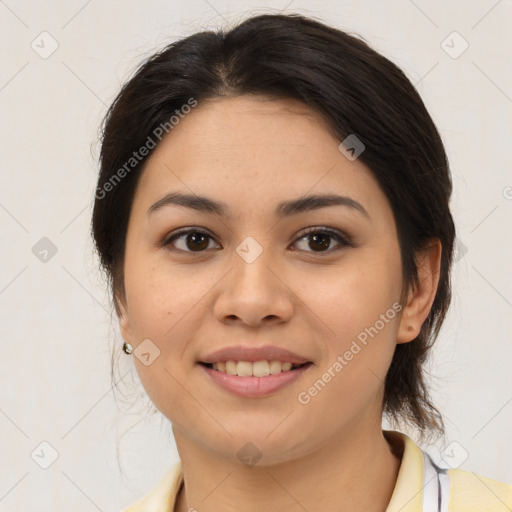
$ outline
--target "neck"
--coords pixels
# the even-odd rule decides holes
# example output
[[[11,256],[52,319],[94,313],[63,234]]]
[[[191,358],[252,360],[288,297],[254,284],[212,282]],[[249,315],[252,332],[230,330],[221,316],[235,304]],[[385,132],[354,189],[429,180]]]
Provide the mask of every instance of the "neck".
[[[357,510],[381,512],[386,509],[394,489],[401,461],[400,455],[395,455],[378,424],[363,430],[359,426],[331,440],[313,453],[280,464],[267,466],[246,466],[237,461],[223,459],[210,452],[206,452],[179,431],[174,432],[182,464],[185,485],[178,496],[174,512],[185,512],[192,510],[211,512],[222,510],[226,512],[259,512],[263,510],[286,510],[292,512],[316,512],[334,510],[341,512]]]

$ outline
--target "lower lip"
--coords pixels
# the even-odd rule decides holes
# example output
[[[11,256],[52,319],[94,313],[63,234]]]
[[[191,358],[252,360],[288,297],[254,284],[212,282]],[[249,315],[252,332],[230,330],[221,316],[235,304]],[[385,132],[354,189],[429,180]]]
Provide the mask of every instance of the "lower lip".
[[[286,387],[303,375],[313,363],[309,363],[299,368],[264,377],[245,377],[235,376],[214,370],[201,364],[199,365],[215,383],[224,389],[229,391],[239,396],[249,398],[263,397],[274,393]]]

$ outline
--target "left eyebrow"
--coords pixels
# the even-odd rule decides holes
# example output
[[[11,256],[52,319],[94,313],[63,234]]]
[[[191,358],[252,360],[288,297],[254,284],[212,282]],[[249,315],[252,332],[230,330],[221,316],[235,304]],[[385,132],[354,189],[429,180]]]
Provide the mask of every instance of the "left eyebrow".
[[[287,217],[301,213],[331,206],[342,206],[354,209],[368,218],[370,217],[365,208],[357,201],[347,196],[342,196],[334,194],[329,194],[325,195],[311,195],[292,200],[282,202],[277,205],[275,212],[276,216],[282,218]],[[212,214],[223,217],[231,217],[231,210],[226,204],[207,197],[176,192],[173,192],[166,195],[155,203],[147,210],[147,216],[166,206],[170,206],[174,205],[183,206],[198,211]]]
[[[342,206],[352,208],[369,218],[370,216],[364,207],[357,201],[347,196],[342,196],[335,194],[329,194],[325,195],[312,195],[303,197],[293,200],[281,202],[276,209],[276,215],[280,217],[286,217],[304,212],[332,206]]]

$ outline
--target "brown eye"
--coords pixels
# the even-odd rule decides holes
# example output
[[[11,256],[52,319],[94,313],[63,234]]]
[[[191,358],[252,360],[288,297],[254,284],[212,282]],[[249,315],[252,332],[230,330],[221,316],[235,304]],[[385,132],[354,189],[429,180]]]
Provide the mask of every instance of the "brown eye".
[[[307,241],[307,246],[299,249],[307,252],[320,253],[331,253],[347,246],[352,246],[349,238],[340,232],[327,228],[309,228],[295,243]],[[209,243],[215,242],[212,236],[202,230],[196,229],[187,229],[174,234],[162,244],[166,247],[171,247],[171,250],[175,250],[183,252],[190,252],[200,253],[213,248],[222,248],[218,245],[213,247]],[[337,241],[337,246],[330,248],[333,240]]]
[[[197,250],[203,250],[208,247],[209,243],[207,235],[200,233],[191,233],[185,236],[186,243],[187,248],[194,251]]]
[[[195,229],[190,229],[173,235],[164,243],[165,247],[171,245],[184,252],[202,252],[209,248],[210,243],[213,239],[210,235],[202,231]]]
[[[340,233],[327,228],[309,228],[298,240],[298,242],[306,240],[308,241],[307,246],[312,251],[308,251],[306,249],[302,249],[308,252],[326,252],[330,253],[346,246],[351,246],[350,241]],[[338,243],[338,247],[333,248],[329,248],[333,239]]]

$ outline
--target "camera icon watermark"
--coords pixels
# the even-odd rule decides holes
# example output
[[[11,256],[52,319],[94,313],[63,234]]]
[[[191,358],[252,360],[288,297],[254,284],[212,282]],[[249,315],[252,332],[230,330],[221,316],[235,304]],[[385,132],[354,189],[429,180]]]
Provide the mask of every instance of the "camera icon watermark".
[[[247,466],[251,467],[255,465],[262,457],[262,452],[252,443],[248,441],[237,453],[237,457],[241,462]]]
[[[141,361],[143,365],[148,366],[150,365],[160,356],[161,352],[157,345],[149,339],[145,339],[139,344],[133,352],[134,356]]]
[[[456,238],[455,241],[454,246],[453,259],[453,263],[455,263],[463,259],[468,252],[468,247],[458,238]]]
[[[58,459],[59,455],[58,451],[47,441],[42,441],[31,453],[31,458],[43,469],[47,469]]]
[[[469,454],[465,448],[461,444],[456,441],[452,441],[441,453],[441,458],[450,468],[455,469],[460,467],[468,458]]]
[[[262,254],[263,250],[262,246],[252,237],[248,235],[236,249],[236,251],[242,259],[248,263],[252,263]]]
[[[42,263],[46,263],[52,259],[54,255],[59,251],[57,247],[48,237],[42,237],[32,248],[32,252]]]
[[[441,48],[453,59],[457,59],[469,48],[469,43],[464,39],[462,35],[456,31],[452,31],[441,43]]]
[[[365,150],[365,146],[363,142],[354,134],[350,134],[339,144],[338,149],[347,159],[351,161],[355,161]]]
[[[46,31],[42,31],[31,43],[31,48],[43,59],[47,59],[58,49],[59,45],[56,39],[52,36]]]

